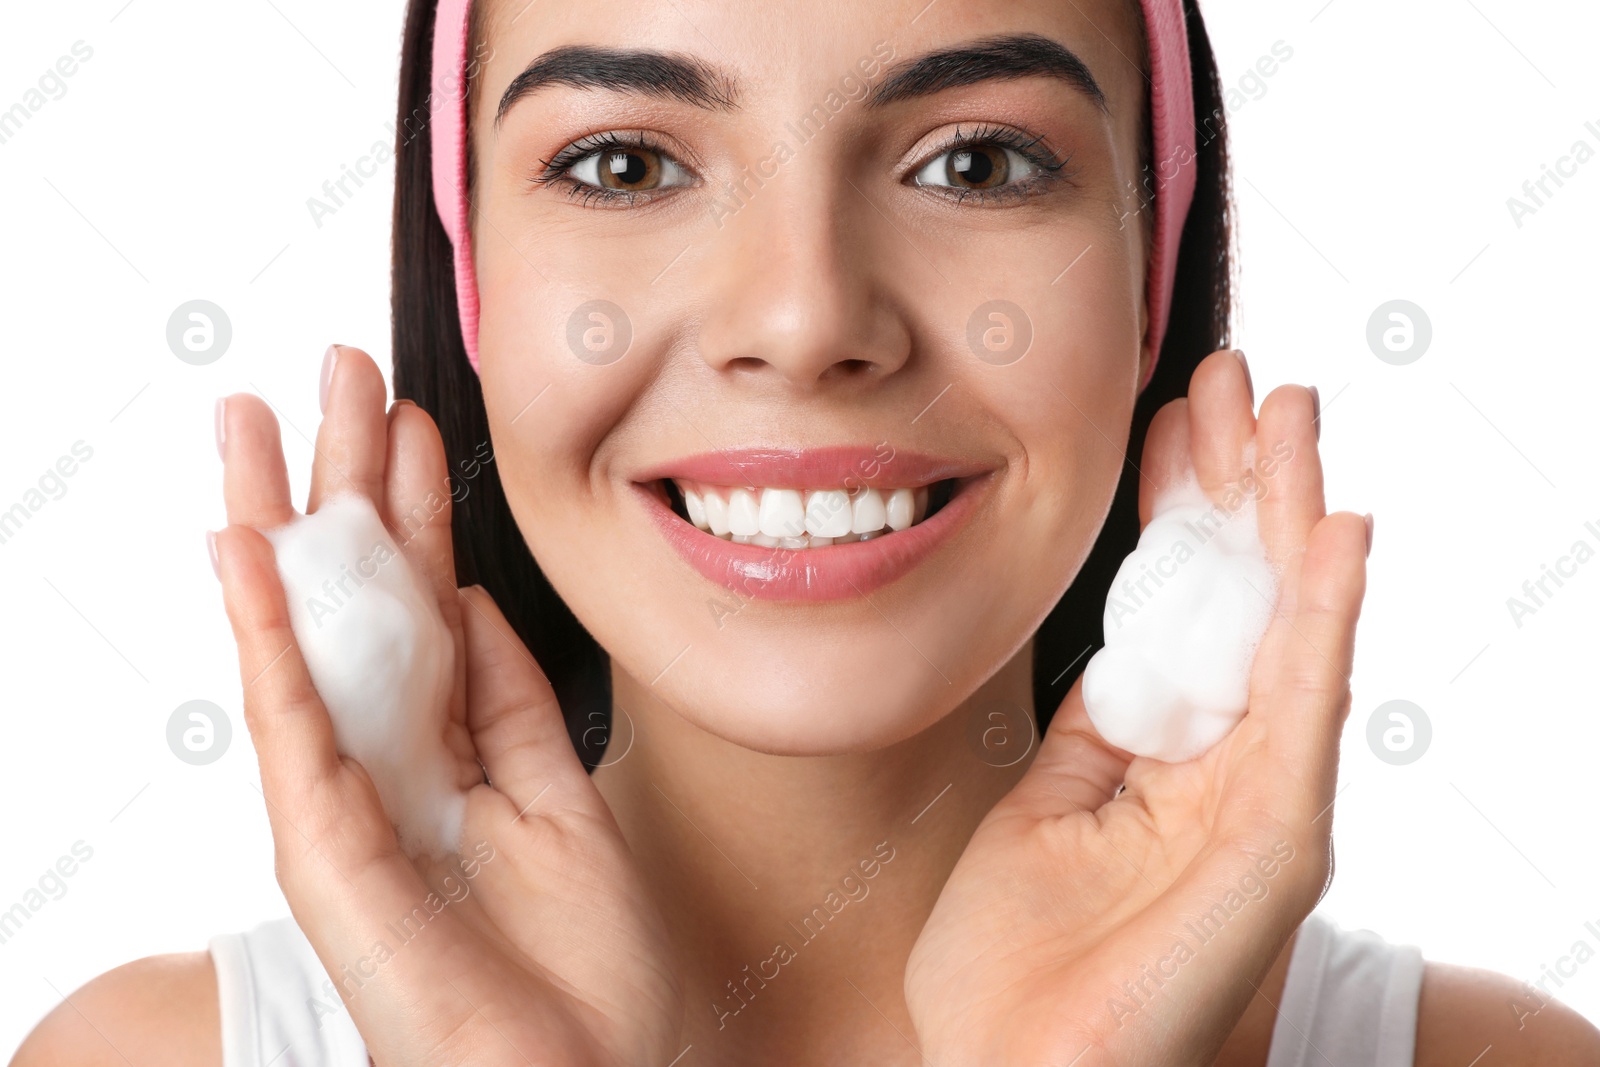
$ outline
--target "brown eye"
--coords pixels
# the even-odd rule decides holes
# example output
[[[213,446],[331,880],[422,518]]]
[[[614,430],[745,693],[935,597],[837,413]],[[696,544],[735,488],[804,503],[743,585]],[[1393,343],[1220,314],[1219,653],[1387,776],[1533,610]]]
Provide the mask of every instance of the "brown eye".
[[[601,146],[578,159],[567,168],[567,174],[575,181],[606,194],[651,193],[690,184],[691,178],[688,172],[668,155],[640,144]]]
[[[948,153],[947,158],[946,176],[950,185],[960,188],[986,189],[1005,184],[1009,176],[1009,162],[1002,147],[990,145],[975,145]]]
[[[989,142],[973,142],[949,149],[932,158],[917,171],[913,180],[918,185],[939,187],[963,191],[989,191],[1016,184],[1041,172],[1041,168],[1015,149]]]
[[[599,158],[598,174],[602,187],[621,190],[642,190],[654,188],[658,185],[663,168],[661,158],[658,154],[647,149],[635,148],[604,153]]]

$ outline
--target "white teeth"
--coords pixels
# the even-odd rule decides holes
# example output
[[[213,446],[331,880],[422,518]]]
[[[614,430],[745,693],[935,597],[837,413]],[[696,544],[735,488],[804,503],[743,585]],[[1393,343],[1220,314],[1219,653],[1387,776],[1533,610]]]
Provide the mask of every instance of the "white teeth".
[[[877,489],[867,488],[858,492],[852,500],[850,532],[856,534],[866,533],[880,530],[887,524],[887,514],[884,499]]]
[[[729,493],[728,510],[728,517],[730,532],[735,535],[751,536],[761,532],[758,503],[754,495],[748,489],[736,488]]]
[[[691,522],[701,529],[709,529],[709,524],[705,507],[701,495],[691,490],[686,490],[684,494],[687,514]]]
[[[879,491],[875,488],[802,490],[787,488],[720,487],[678,482],[688,519],[698,528],[737,543],[789,550],[800,550],[869,540],[893,531],[901,531],[924,520],[928,513],[930,492],[927,486]]]
[[[730,531],[728,502],[721,493],[707,489],[702,498],[702,507],[711,532],[718,537],[729,536]]]
[[[810,493],[807,499],[805,515],[805,530],[814,537],[832,538],[848,535],[851,531],[851,508],[849,496],[844,490],[821,490]]]
[[[901,531],[909,528],[913,524],[915,507],[913,491],[907,488],[893,490],[886,503],[887,521],[890,528],[895,531]]]
[[[806,527],[805,511],[801,494],[798,490],[769,488],[762,491],[759,512],[760,532],[770,537],[794,537],[804,534]]]

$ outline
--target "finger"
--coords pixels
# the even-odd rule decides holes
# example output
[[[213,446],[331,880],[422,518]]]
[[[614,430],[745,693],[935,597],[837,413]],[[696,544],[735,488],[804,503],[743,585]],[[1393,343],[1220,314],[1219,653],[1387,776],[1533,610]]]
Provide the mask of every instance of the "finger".
[[[509,797],[520,814],[542,798],[547,805],[590,809],[599,798],[574,751],[552,686],[489,595],[479,586],[461,589],[463,627],[467,653],[467,723],[480,758],[495,789]]]
[[[1082,697],[1083,678],[1080,674],[1054,716],[1034,762],[1012,794],[1038,817],[1076,812],[1093,812],[1112,800],[1123,779],[1133,755],[1106,742],[1090,722]]]
[[[463,604],[456,585],[451,529],[451,496],[442,440],[431,418],[411,401],[398,401],[389,412],[381,515],[409,564],[430,587],[455,645],[454,680],[449,712],[453,725],[446,733],[446,743],[460,763],[465,789],[481,782],[483,775],[466,726],[466,650],[461,615]]]
[[[221,419],[224,466],[224,500],[229,523],[264,530],[283,525],[295,517],[277,418],[268,405],[259,397],[245,392],[224,397]]]
[[[386,386],[378,366],[364,351],[348,346],[332,346],[329,351],[333,363],[328,383],[324,416],[318,430],[307,513],[313,512],[330,496],[356,492],[380,503],[387,449]]]
[[[1187,398],[1179,398],[1163,406],[1151,420],[1141,458],[1141,470],[1144,475],[1139,481],[1139,512],[1141,529],[1151,520],[1157,499],[1167,490],[1187,480],[1191,462],[1190,449],[1191,434],[1189,402]]]
[[[1251,398],[1251,385],[1241,357],[1234,351],[1220,351],[1209,356],[1199,364],[1191,379],[1189,394],[1190,408],[1190,449],[1198,482],[1212,500],[1219,500],[1230,486],[1236,485],[1244,470],[1246,446],[1255,436],[1256,427]]]
[[[217,563],[227,612],[238,649],[246,720],[260,760],[264,793],[293,818],[309,794],[337,773],[339,766],[330,718],[313,684],[292,631],[289,615],[271,544],[258,531],[235,524],[216,534]]]
[[[1276,566],[1287,567],[1300,552],[1311,530],[1325,515],[1323,475],[1313,422],[1314,407],[1309,389],[1290,385],[1277,388],[1264,400],[1256,431],[1256,473],[1265,491],[1257,506],[1258,527],[1269,558]]]
[[[1311,531],[1299,569],[1296,594],[1297,611],[1281,620],[1263,700],[1253,700],[1248,717],[1264,728],[1265,745],[1253,746],[1245,758],[1262,760],[1259,774],[1246,773],[1239,776],[1247,811],[1310,823],[1331,803],[1335,787],[1339,738],[1350,707],[1350,682],[1357,622],[1366,584],[1365,519],[1348,511],[1323,517]]]
[[[447,621],[459,617],[460,608],[455,573],[451,529],[452,501],[443,441],[431,417],[409,400],[396,403],[388,415],[387,455],[383,465],[384,483],[380,513],[409,560],[418,566],[429,581]]]

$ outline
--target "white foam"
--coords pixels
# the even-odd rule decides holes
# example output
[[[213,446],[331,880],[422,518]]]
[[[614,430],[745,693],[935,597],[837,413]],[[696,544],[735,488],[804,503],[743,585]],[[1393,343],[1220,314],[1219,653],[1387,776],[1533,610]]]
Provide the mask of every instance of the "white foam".
[[[326,501],[316,512],[264,533],[274,548],[295,635],[315,685],[331,717],[338,751],[358,761],[370,774],[406,852],[442,854],[458,849],[465,806],[455,761],[443,742],[454,669],[454,643],[431,588],[402,555],[367,497],[346,494]]]
[[[1249,676],[1255,653],[1277,600],[1277,578],[1259,538],[1253,497],[1239,492],[1244,502],[1232,511],[1208,499],[1191,472],[1189,481],[1161,495],[1134,551],[1123,561],[1108,596],[1104,620],[1106,644],[1086,666],[1082,692],[1089,718],[1105,740],[1132,753],[1173,763],[1198,757],[1232,730],[1247,710]]]

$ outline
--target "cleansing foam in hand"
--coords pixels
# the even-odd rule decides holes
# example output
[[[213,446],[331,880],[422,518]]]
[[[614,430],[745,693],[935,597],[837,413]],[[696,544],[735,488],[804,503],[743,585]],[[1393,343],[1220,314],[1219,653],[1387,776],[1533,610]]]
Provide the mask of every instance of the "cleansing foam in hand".
[[[402,555],[368,498],[347,494],[328,500],[315,512],[264,534],[273,545],[294,633],[314,684],[332,720],[337,751],[358,761],[370,775],[406,852],[444,854],[458,848],[465,805],[454,760],[443,741],[454,673],[454,642],[430,587]]]
[[[1082,693],[1090,720],[1105,740],[1129,752],[1169,762],[1183,762],[1201,755],[1234,728],[1248,709],[1249,676],[1255,653],[1276,605],[1277,579],[1258,534],[1254,499],[1247,495],[1233,512],[1210,501],[1191,474],[1190,482],[1162,494],[1135,550],[1122,563],[1108,596],[1104,619],[1105,644],[1085,668]]]

